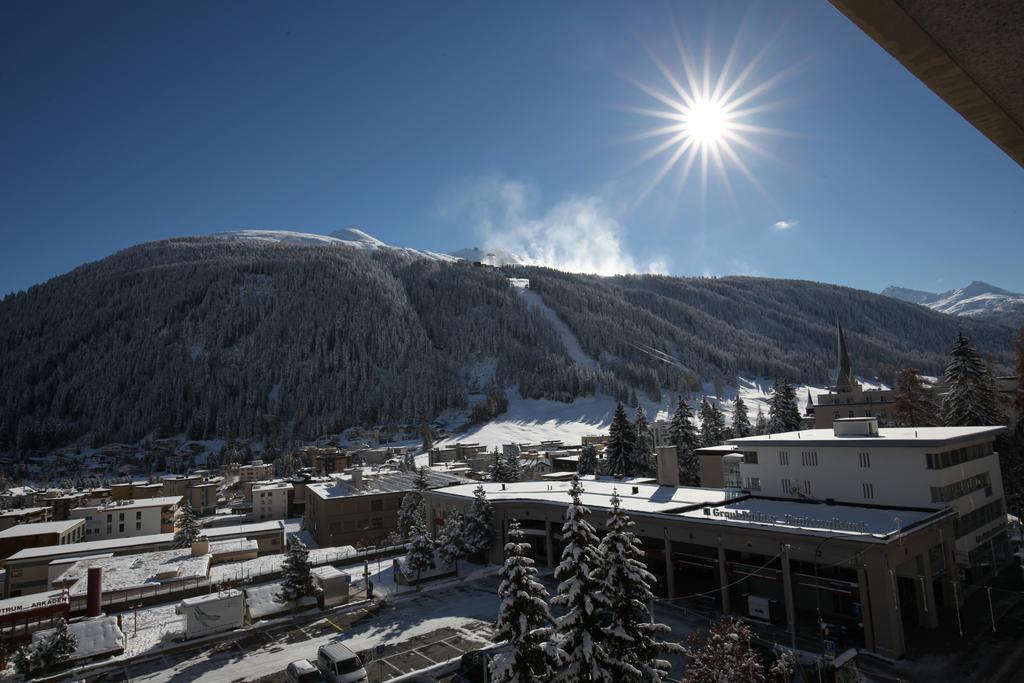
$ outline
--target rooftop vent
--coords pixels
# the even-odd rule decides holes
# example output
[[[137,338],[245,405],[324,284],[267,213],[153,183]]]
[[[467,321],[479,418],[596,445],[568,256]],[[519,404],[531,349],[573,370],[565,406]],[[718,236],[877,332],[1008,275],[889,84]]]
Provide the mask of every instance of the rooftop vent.
[[[833,422],[834,434],[837,437],[879,437],[877,417],[856,417],[854,418],[844,418],[838,419]]]

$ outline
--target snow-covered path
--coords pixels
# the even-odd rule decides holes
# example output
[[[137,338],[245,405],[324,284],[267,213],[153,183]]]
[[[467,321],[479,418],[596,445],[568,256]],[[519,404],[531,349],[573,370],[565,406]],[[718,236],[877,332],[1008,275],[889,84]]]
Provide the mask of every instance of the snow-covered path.
[[[583,367],[595,370],[599,369],[598,363],[583,350],[576,337],[568,327],[559,317],[555,311],[548,307],[539,294],[529,289],[519,289],[518,293],[532,309],[536,309],[553,325],[568,353],[574,362]]]

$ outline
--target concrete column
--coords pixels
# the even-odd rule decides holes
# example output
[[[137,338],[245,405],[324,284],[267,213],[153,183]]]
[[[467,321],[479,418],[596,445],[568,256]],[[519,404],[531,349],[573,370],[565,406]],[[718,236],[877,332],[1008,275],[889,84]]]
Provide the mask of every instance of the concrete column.
[[[920,625],[929,628],[936,628],[938,623],[937,607],[936,607],[930,557],[926,555],[919,555],[916,561],[919,571],[919,578],[915,580],[917,584],[918,619]]]
[[[674,564],[672,558],[672,543],[666,536],[664,540],[665,565],[666,573],[666,585],[667,597],[671,599],[676,597],[675,578]]]
[[[963,598],[963,592],[959,583],[959,570],[956,563],[955,548],[955,527],[952,522],[940,529],[939,538],[943,545],[943,552],[946,565],[942,585],[944,604],[949,609],[957,609]]]
[[[899,601],[896,575],[881,556],[868,559],[865,573],[869,589],[869,600],[873,614],[871,622],[874,633],[874,651],[883,656],[897,659],[905,655],[905,641],[902,620],[902,609]]]
[[[791,575],[789,559],[789,550],[790,546],[787,544],[783,546],[782,567],[782,575],[787,623],[790,632],[791,646],[795,651],[796,648],[796,619],[792,580]]]
[[[873,614],[870,597],[870,588],[869,581],[865,567],[859,555],[857,557],[857,577],[860,596],[861,612],[861,621],[863,625],[863,631],[866,650],[875,651],[875,640],[874,635],[875,631],[873,621]]]
[[[549,521],[545,519],[545,547],[548,567],[553,570],[556,566],[556,560],[554,550],[553,535],[555,526]]]
[[[718,561],[722,609],[723,613],[727,614],[731,611],[728,575],[726,560],[726,553],[724,548],[719,542],[718,551]]]

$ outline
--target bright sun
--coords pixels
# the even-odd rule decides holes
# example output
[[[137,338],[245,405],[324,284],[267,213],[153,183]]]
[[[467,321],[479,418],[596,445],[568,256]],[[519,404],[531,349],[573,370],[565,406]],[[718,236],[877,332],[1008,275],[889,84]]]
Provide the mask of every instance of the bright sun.
[[[703,63],[696,68],[676,29],[675,41],[682,69],[678,76],[648,49],[650,57],[670,88],[665,90],[629,79],[639,89],[657,101],[661,108],[624,107],[629,111],[660,120],[660,125],[631,136],[632,140],[655,140],[655,144],[635,163],[639,165],[658,157],[665,157],[652,182],[640,195],[640,200],[656,187],[670,171],[678,167],[677,193],[681,191],[695,166],[699,166],[703,198],[706,199],[709,170],[713,165],[726,190],[735,200],[727,166],[737,170],[762,193],[763,188],[740,153],[748,152],[771,157],[754,139],[757,135],[784,135],[788,132],[757,124],[758,115],[779,105],[774,102],[757,102],[764,94],[792,71],[794,66],[766,80],[752,83],[755,70],[767,51],[767,45],[742,69],[736,66],[737,39],[716,77],[712,78],[710,49],[705,50]]]

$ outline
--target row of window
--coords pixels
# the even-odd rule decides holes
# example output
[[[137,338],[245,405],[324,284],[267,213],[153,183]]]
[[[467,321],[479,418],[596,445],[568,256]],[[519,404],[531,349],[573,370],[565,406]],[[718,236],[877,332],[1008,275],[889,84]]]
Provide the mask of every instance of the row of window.
[[[818,456],[816,452],[812,451],[806,452],[801,452],[801,461],[804,466],[818,466]]]
[[[800,491],[801,489],[800,481],[785,478],[781,480],[783,490],[788,494],[792,494]],[[811,495],[811,482],[808,480],[803,480],[802,492],[807,495]]]
[[[987,496],[992,496],[992,490],[989,473],[985,472],[942,487],[930,487],[932,502],[947,502],[984,488]]]
[[[979,508],[969,513],[963,514],[959,517],[956,523],[956,537],[959,538],[966,535],[983,526],[1005,515],[1004,500],[1000,499]]]
[[[375,530],[383,528],[383,518],[378,517],[368,519],[348,520],[341,522],[331,522],[328,529],[330,534],[339,534],[345,531],[363,531],[373,529]]]
[[[994,453],[993,442],[990,441],[983,444],[966,447],[938,453],[932,453],[926,454],[927,469],[941,469],[965,463]]]

